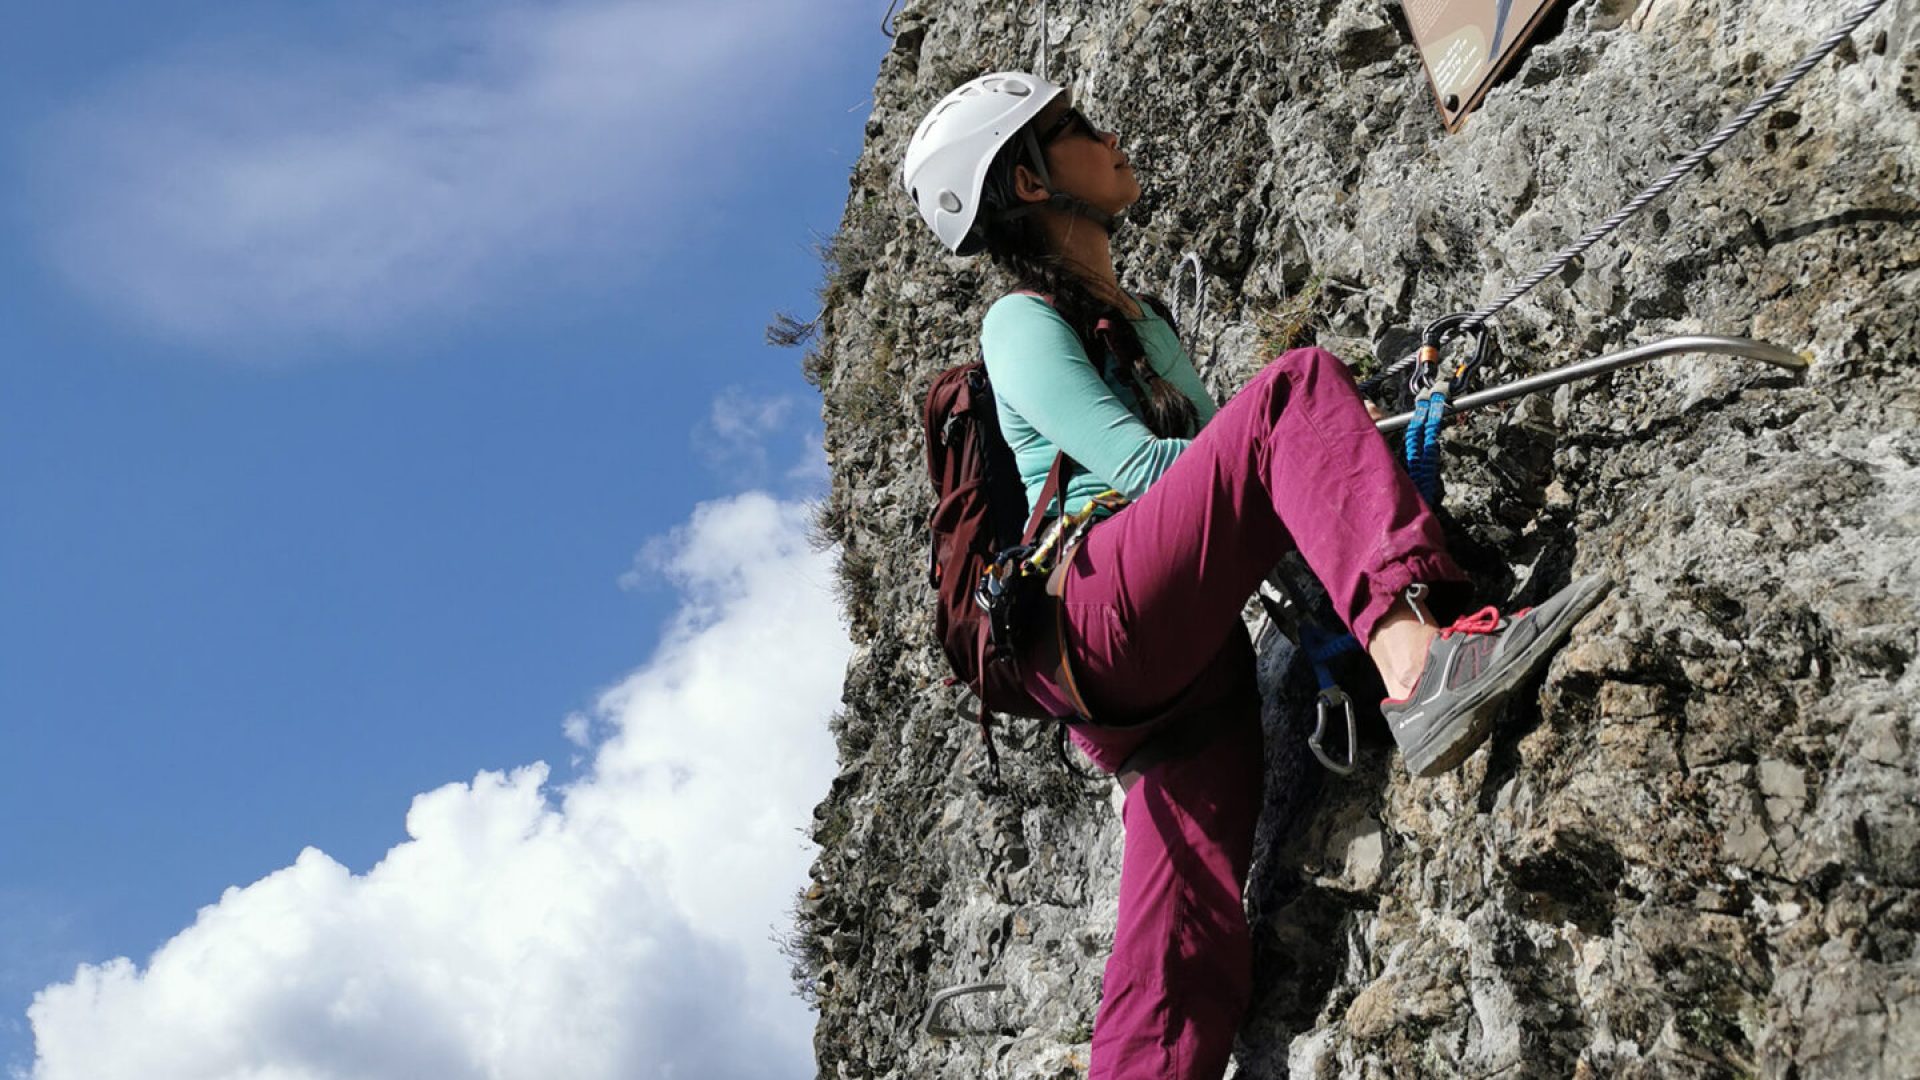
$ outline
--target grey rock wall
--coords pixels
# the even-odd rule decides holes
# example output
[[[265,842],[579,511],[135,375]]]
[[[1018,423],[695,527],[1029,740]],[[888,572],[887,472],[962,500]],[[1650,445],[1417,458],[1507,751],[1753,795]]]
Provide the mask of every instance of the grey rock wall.
[[[1282,639],[1268,637],[1269,800],[1249,902],[1257,939],[1256,1001],[1237,1052],[1240,1077],[1656,1076],[1907,1077],[1920,1075],[1920,369],[1920,41],[1911,0],[1892,0],[1798,91],[1654,209],[1497,319],[1503,377],[1674,333],[1760,336],[1813,357],[1805,378],[1712,358],[1668,360],[1477,418],[1449,435],[1449,508],[1485,600],[1527,603],[1579,573],[1606,571],[1619,585],[1481,751],[1453,776],[1413,782],[1377,741],[1347,781],[1321,774],[1300,751],[1301,675]],[[842,230],[829,249],[820,334],[806,362],[822,393],[834,479],[821,531],[842,546],[841,586],[858,642],[836,728],[842,770],[816,811],[814,884],[799,902],[796,974],[820,1009],[816,1051],[822,1077],[1065,1078],[1081,1074],[1111,926],[1120,834],[1107,788],[1063,773],[1038,725],[1000,729],[1005,788],[989,791],[966,693],[949,687],[930,634],[918,402],[931,373],[971,355],[983,309],[1003,286],[984,264],[944,256],[894,185],[899,158],[919,116],[951,86],[989,69],[1033,66],[1044,34],[1050,71],[1127,141],[1147,191],[1117,243],[1124,280],[1182,302],[1188,349],[1222,399],[1281,347],[1314,340],[1357,364],[1401,351],[1409,328],[1491,297],[1633,193],[1786,68],[1854,5],[1794,0],[1570,0],[1459,135],[1443,135],[1397,5],[1365,0],[1209,4],[1195,0],[1053,0],[1043,28],[1034,3],[908,0],[881,71]],[[933,1036],[920,1023],[936,991],[988,980],[1007,988],[956,1001]],[[1205,271],[1201,302],[1175,268],[1191,252]]]

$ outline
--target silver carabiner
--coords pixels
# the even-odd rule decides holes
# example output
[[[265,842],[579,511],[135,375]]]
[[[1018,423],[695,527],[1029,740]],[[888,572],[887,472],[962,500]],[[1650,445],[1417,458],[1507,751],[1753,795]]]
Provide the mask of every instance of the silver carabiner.
[[[1316,726],[1308,740],[1310,750],[1322,765],[1338,775],[1345,776],[1352,774],[1357,753],[1356,723],[1352,701],[1345,692],[1337,687],[1321,690],[1316,702]],[[1347,761],[1343,764],[1331,759],[1323,748],[1322,741],[1326,731],[1329,712],[1336,709],[1344,712],[1348,750]]]

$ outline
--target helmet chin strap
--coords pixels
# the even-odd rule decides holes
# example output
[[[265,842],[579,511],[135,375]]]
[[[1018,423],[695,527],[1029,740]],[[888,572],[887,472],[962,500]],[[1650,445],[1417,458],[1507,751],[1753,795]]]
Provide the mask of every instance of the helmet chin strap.
[[[1078,197],[1056,189],[1053,184],[1043,151],[1035,135],[1030,130],[1023,133],[1029,157],[1048,196],[1046,203],[1029,203],[1003,211],[998,216],[1003,220],[1011,220],[1028,215],[1043,205],[1061,211],[1083,217],[1095,223],[1111,236],[1119,224],[1118,216],[1106,212]]]

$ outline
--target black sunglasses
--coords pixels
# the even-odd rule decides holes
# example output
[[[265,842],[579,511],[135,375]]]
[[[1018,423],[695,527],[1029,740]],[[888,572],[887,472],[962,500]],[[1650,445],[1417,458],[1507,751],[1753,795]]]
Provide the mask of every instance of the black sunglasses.
[[[1040,145],[1049,145],[1055,141],[1070,134],[1076,134],[1099,140],[1102,136],[1101,131],[1076,107],[1069,107],[1056,122],[1049,126],[1040,136]]]

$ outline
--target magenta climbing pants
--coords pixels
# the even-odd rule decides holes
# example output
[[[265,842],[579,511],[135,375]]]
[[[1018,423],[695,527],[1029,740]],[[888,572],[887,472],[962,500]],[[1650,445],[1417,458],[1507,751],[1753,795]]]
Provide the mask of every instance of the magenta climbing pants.
[[[1071,725],[1074,743],[1103,770],[1115,773],[1144,742],[1176,725],[1209,725],[1200,747],[1145,768],[1126,796],[1118,922],[1092,1038],[1091,1080],[1220,1080],[1251,993],[1251,940],[1243,905],[1254,827],[1263,799],[1263,748],[1254,660],[1240,612],[1265,575],[1287,551],[1298,549],[1362,644],[1405,586],[1463,579],[1443,548],[1442,530],[1375,429],[1343,363],[1322,349],[1297,349],[1278,357],[1224,407],[1143,497],[1094,528],[1070,564],[1063,605],[1070,663],[1096,723]],[[1027,680],[1038,698],[1066,704],[1061,689],[1039,673]]]

